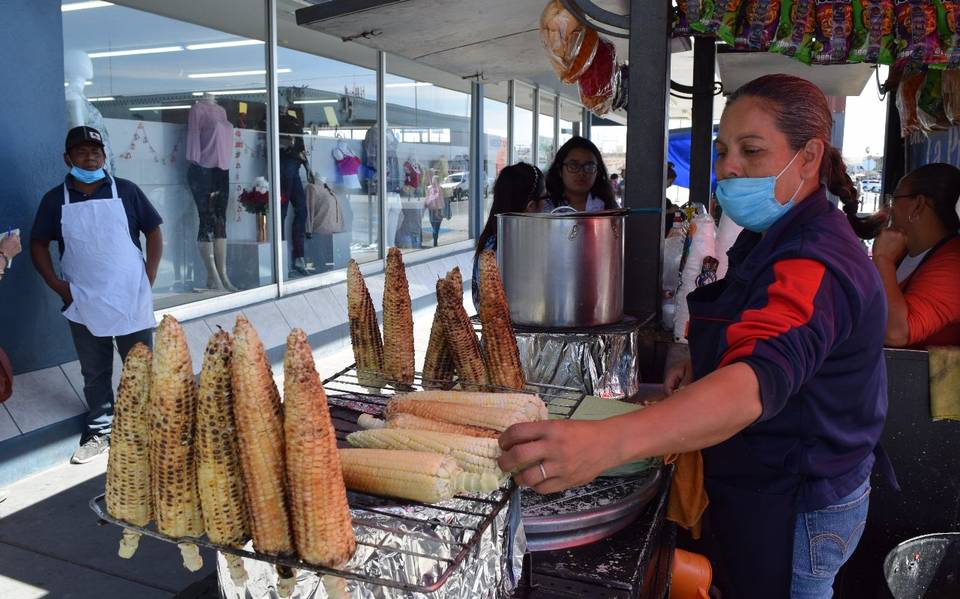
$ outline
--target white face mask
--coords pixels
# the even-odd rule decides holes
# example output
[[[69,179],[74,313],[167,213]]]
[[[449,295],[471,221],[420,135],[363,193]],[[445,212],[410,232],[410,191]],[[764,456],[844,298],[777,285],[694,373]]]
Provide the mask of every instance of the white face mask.
[[[960,200],[959,198],[957,202],[955,205],[955,210],[958,216],[959,219],[960,217]]]

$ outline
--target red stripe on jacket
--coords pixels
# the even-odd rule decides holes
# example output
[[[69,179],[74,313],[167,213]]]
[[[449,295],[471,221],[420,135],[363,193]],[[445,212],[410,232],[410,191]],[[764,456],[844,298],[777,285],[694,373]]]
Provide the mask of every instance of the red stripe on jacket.
[[[739,359],[752,355],[757,343],[774,338],[809,322],[814,312],[814,301],[827,268],[815,259],[783,259],[773,265],[774,281],[767,287],[767,303],[763,308],[746,310],[742,313],[739,320],[727,328],[726,336],[727,348],[718,367],[726,366]]]

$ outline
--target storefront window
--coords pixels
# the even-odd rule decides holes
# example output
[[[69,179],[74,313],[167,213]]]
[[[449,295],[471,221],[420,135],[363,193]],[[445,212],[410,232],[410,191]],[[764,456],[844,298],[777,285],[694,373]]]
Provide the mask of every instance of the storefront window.
[[[485,86],[485,95],[483,109],[484,140],[481,147],[485,150],[481,160],[484,171],[484,215],[488,214],[493,202],[493,188],[497,177],[502,169],[507,165],[508,157],[508,105],[504,102],[494,98],[506,97],[506,84]]]
[[[560,106],[560,129],[558,143],[558,148],[572,137],[582,135],[582,107],[576,103],[561,99]]]
[[[243,289],[255,288],[274,282],[272,228],[261,212],[272,211],[276,203],[260,204],[254,192],[259,178],[269,178],[266,126],[267,108],[263,10],[245,20],[245,27],[256,39],[224,32],[237,30],[227,10],[222,15],[223,23],[212,22],[211,12],[198,5],[173,18],[106,3],[92,9],[63,12],[64,74],[68,128],[84,124],[101,130],[107,143],[107,171],[138,185],[163,218],[164,251],[154,289],[155,308],[161,309]],[[168,14],[174,10],[159,0],[156,8]],[[249,209],[237,200],[248,191]],[[291,67],[280,61],[281,72],[290,72]]]
[[[514,129],[513,133],[514,155],[514,163],[521,162],[532,163],[533,130],[533,104],[534,96],[533,89],[517,82],[515,88]]]
[[[395,246],[408,251],[469,239],[470,189],[469,180],[470,94],[444,88],[429,83],[387,74],[385,78],[385,99],[387,106],[386,156],[387,160],[386,234],[388,246]],[[436,181],[440,192],[434,207],[427,204],[430,181]]]
[[[378,259],[378,250],[380,210],[374,176],[376,156],[375,147],[377,108],[375,71],[287,48],[278,48],[278,61],[291,70],[279,74],[280,176],[281,191],[287,202],[284,208],[284,252],[288,272],[284,275],[291,279],[346,267],[349,258],[362,262]]]
[[[539,143],[538,150],[538,165],[542,170],[546,171],[552,162],[556,149],[556,140],[554,139],[555,105],[555,97],[541,92],[540,99],[538,130]]]

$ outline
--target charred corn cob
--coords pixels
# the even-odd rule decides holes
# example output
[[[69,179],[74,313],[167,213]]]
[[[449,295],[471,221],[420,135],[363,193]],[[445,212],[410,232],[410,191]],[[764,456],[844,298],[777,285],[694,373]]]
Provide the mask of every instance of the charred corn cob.
[[[411,414],[420,417],[458,424],[490,429],[502,432],[514,424],[530,421],[528,417],[521,411],[435,401],[426,401],[414,399],[395,398],[389,402],[386,412],[387,417],[400,413]]]
[[[512,411],[520,411],[531,421],[548,419],[548,411],[544,402],[536,394],[522,393],[494,393],[451,391],[422,391],[398,395],[394,398],[411,399],[426,401],[435,401],[460,404],[480,407],[495,408]]]
[[[240,453],[241,468],[254,546],[258,552],[273,555],[289,556],[294,553],[286,496],[284,442],[280,399],[263,346],[255,330],[245,317],[239,315],[234,330],[234,344],[231,368],[231,378],[234,395],[234,410]],[[295,584],[295,575],[287,568],[279,566],[281,594],[289,594]]]
[[[174,537],[201,536],[204,531],[197,481],[195,439],[195,428],[197,389],[192,369],[192,363],[183,329],[174,317],[166,314],[158,327],[152,365],[149,410],[151,423],[150,436],[151,479],[157,528],[163,534]],[[182,543],[180,547],[185,567],[193,572],[203,567],[197,545]]]
[[[464,435],[420,430],[381,429],[352,432],[346,439],[351,446],[363,448],[396,449],[433,452],[453,457],[462,469],[468,472],[493,474],[501,479],[504,475],[496,461],[501,453],[498,441],[494,439],[473,437]]]
[[[399,248],[391,247],[386,260],[383,305],[383,342],[384,346],[383,361],[383,373],[388,380],[406,385],[412,384],[414,377],[414,348],[412,307],[408,282],[401,253]]]
[[[325,393],[315,368],[311,350],[304,332],[295,328],[288,337],[284,363],[284,431],[286,442],[287,474],[294,538],[298,554],[304,561],[329,567],[339,566],[349,560],[356,547],[336,441],[336,435],[331,421]]]
[[[433,420],[405,413],[395,413],[385,420],[379,419],[367,414],[360,415],[358,423],[363,429],[379,429],[384,428],[395,429],[436,431],[482,438],[490,438],[497,439],[500,435],[499,431],[472,426],[468,426]]]
[[[383,346],[374,305],[358,265],[352,258],[348,263],[347,289],[348,297],[348,314],[351,338],[359,381],[362,386],[378,387],[382,385],[383,360],[384,360]]]
[[[508,306],[496,260],[496,254],[488,249],[480,252],[479,263],[479,278],[480,304],[479,313],[483,334],[483,351],[488,374],[491,384],[498,387],[522,390],[526,383],[520,360],[518,347],[514,333]]]
[[[341,449],[340,453],[346,488],[364,492],[401,498],[428,503],[434,503],[448,499],[459,493],[468,492],[491,492],[498,488],[499,480],[495,475],[464,472],[453,458],[435,453],[401,450],[369,449]]]
[[[115,405],[115,412],[107,470],[105,495],[107,511],[116,518],[137,526],[146,526],[153,518],[153,511],[150,478],[149,443],[149,420],[148,409],[152,353],[143,343],[137,343],[127,354],[123,367]],[[127,559],[132,557],[138,546],[140,534],[132,530],[124,529],[119,550],[120,557]]]
[[[443,327],[459,379],[464,383],[464,388],[472,390],[486,386],[489,382],[486,369],[478,340],[463,305],[462,292],[450,279],[442,279],[437,282],[438,311],[441,316]]]
[[[446,339],[439,310],[435,311],[423,369],[423,387],[428,388],[437,388],[454,379],[455,367],[449,345]],[[462,294],[462,279],[457,266],[447,274],[447,279],[453,281]]]
[[[232,342],[229,334],[221,329],[210,338],[206,350],[201,371],[197,412],[197,446],[198,454],[197,477],[205,528],[209,539],[214,543],[242,549],[249,537],[248,516],[244,493],[233,407],[234,399],[231,380]],[[247,578],[241,557],[224,553],[234,583],[241,587]]]

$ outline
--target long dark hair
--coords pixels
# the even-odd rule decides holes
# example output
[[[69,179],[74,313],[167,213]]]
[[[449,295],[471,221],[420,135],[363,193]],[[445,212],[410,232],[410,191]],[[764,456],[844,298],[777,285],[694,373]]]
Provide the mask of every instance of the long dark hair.
[[[960,169],[945,163],[932,163],[920,167],[912,171],[901,179],[900,184],[913,194],[922,195],[930,199],[933,205],[935,213],[945,228],[952,233],[957,232],[960,227],[960,217],[957,213],[956,208],[960,194]]]
[[[818,87],[804,79],[786,74],[773,74],[760,77],[743,85],[727,99],[727,108],[741,98],[750,97],[760,99],[775,119],[778,128],[787,138],[792,150],[799,151],[812,139],[819,139],[825,144],[825,150],[820,169],[821,180],[830,192],[837,196],[843,204],[843,210],[857,235],[862,238],[868,239],[876,235],[876,225],[871,219],[858,217],[859,202],[857,190],[846,169],[841,152],[830,144],[833,124],[832,115],[826,97]]]
[[[544,188],[544,177],[540,169],[533,165],[522,162],[501,169],[494,184],[493,193],[493,203],[487,220],[483,230],[477,240],[477,246],[475,254],[480,254],[488,240],[496,235],[497,227],[496,215],[504,213],[519,212],[524,212],[530,201],[536,201],[542,196]],[[492,248],[496,250],[496,239]]]
[[[571,150],[579,148],[591,151],[597,163],[597,172],[595,182],[589,193],[595,197],[603,201],[605,209],[613,209],[617,206],[607,170],[599,150],[590,140],[575,135],[560,147],[546,175],[546,189],[551,201],[555,207],[565,205],[564,194],[564,186],[562,178],[562,166]]]

